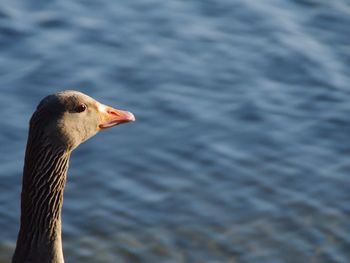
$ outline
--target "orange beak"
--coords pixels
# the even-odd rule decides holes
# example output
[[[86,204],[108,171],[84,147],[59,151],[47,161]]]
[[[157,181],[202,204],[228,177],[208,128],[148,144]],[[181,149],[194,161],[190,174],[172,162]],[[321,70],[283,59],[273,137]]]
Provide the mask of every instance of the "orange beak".
[[[98,104],[98,109],[100,113],[101,118],[101,122],[99,125],[100,130],[105,129],[121,124],[135,121],[135,117],[134,116],[131,112],[115,109],[111,107],[102,104]]]

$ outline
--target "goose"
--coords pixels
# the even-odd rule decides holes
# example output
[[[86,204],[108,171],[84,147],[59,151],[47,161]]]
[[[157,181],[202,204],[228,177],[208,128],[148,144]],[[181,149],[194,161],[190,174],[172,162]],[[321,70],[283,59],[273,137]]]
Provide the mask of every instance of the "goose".
[[[28,138],[26,148],[22,182],[20,226],[15,251],[11,263],[64,263],[61,233],[61,215],[63,196],[71,152],[80,144],[93,136],[100,131],[124,123],[135,121],[133,113],[112,108],[97,101],[87,95],[77,91],[68,90],[49,95],[42,99],[38,105],[30,120]]]

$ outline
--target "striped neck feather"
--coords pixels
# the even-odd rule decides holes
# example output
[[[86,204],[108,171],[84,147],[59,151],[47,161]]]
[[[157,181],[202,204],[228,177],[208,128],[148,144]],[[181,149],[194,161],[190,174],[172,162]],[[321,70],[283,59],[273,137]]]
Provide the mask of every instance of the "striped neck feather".
[[[21,221],[13,263],[21,262],[64,263],[63,257],[61,237],[61,214],[63,199],[63,195],[69,162],[70,152],[66,149],[54,146],[41,134],[28,137],[23,176],[21,200]]]

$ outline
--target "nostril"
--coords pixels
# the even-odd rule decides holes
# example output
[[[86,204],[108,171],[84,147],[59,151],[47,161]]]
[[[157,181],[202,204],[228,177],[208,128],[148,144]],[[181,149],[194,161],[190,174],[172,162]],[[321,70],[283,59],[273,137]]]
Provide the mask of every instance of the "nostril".
[[[120,115],[116,112],[111,110],[107,110],[107,113],[113,115],[118,116]]]

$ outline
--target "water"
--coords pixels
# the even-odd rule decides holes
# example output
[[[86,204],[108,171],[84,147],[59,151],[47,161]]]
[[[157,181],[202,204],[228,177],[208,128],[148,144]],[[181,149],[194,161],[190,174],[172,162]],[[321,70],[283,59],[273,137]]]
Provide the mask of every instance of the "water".
[[[77,89],[109,105],[132,111],[137,116],[137,122],[106,131],[80,146],[72,156],[63,212],[63,237],[66,262],[174,262],[283,263],[308,262],[313,263],[350,262],[350,176],[350,3],[346,0],[269,0],[169,1],[149,0],[125,1],[4,1],[0,2],[0,225],[0,262],[9,262],[14,249],[19,221],[19,199],[22,168],[29,118],[39,100],[47,94],[63,89]]]

